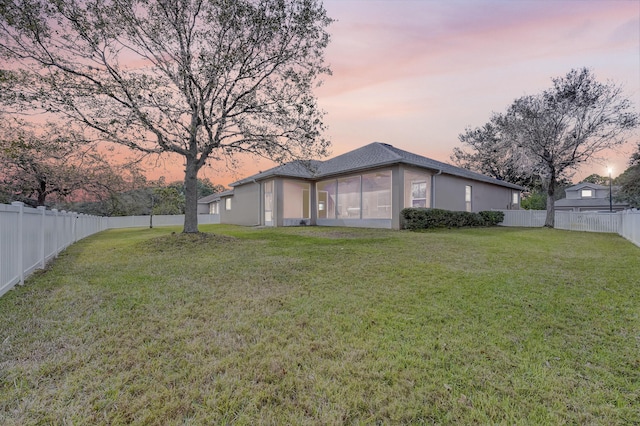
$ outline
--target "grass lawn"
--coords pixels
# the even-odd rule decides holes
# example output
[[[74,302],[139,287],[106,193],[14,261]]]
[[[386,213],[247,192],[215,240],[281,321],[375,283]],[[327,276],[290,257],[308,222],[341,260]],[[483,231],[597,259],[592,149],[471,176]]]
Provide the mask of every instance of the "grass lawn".
[[[543,229],[492,228],[436,231],[420,233],[317,227],[258,229],[214,225],[201,227],[208,237],[182,235],[177,228],[111,230],[70,246],[46,272],[39,273],[0,299],[0,425],[45,424],[409,424],[640,424],[640,249],[618,236]]]

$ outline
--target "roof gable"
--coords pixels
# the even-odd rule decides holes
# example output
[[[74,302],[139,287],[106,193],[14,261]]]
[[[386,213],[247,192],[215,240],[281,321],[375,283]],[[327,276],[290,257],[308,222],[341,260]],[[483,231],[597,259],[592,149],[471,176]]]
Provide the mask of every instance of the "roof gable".
[[[220,201],[220,198],[226,196],[233,196],[233,190],[231,189],[232,190],[227,190],[220,192],[211,194],[207,196],[201,198],[197,200],[198,205],[199,204],[209,204],[216,201]]]
[[[214,193],[207,196],[201,198],[197,200],[197,203],[202,204],[208,204],[220,198],[220,194],[218,193]]]
[[[229,185],[233,187],[259,180],[263,180],[268,178],[277,176],[310,179],[314,177],[322,161],[314,160],[297,160],[280,165],[259,173],[240,180]]]
[[[376,142],[338,156],[323,162],[320,166],[318,172],[318,177],[325,177],[330,175],[337,174],[396,163],[403,158],[388,148],[391,146]]]
[[[592,183],[588,182],[583,182],[576,185],[569,187],[565,188],[565,191],[576,191],[587,188],[588,189],[595,189],[593,190],[602,189],[609,189],[609,186],[606,186]]]

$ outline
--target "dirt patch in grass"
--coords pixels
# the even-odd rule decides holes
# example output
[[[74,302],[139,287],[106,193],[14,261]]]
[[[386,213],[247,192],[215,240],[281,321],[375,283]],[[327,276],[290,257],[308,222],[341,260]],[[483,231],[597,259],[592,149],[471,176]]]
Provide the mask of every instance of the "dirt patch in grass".
[[[314,227],[308,228],[298,227],[300,228],[290,228],[289,233],[307,237],[313,237],[329,239],[368,239],[372,238],[379,239],[383,239],[388,238],[391,231],[376,229],[362,229],[344,228],[340,229],[326,228],[318,228]]]
[[[191,234],[171,232],[173,233],[161,236],[142,241],[137,245],[142,249],[151,251],[160,252],[188,249],[202,248],[207,246],[214,247],[236,243],[241,240],[235,237],[226,235],[199,232]]]

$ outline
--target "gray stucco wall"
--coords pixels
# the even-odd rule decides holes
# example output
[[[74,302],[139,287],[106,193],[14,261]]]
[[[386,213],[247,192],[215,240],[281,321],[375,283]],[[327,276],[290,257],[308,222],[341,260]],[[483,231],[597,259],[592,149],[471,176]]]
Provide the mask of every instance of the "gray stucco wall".
[[[520,206],[511,204],[513,192],[520,192],[513,189],[487,183],[469,180],[454,176],[442,174],[433,177],[435,180],[435,196],[433,208],[436,208],[457,211],[465,211],[465,186],[471,185],[472,189],[472,211],[477,212],[485,210],[498,209],[516,209]]]
[[[250,183],[235,187],[231,203],[231,210],[226,210],[226,197],[223,197],[220,207],[220,218],[222,223],[250,226],[260,225],[260,202],[261,198],[260,187],[259,183]]]

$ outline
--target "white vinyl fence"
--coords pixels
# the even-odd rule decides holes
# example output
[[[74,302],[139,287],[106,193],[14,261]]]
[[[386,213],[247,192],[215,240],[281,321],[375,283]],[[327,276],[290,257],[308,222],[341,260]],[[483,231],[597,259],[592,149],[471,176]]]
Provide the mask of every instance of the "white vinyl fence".
[[[71,244],[83,238],[106,229],[108,225],[105,218],[55,210],[47,210],[43,207],[35,208],[25,207],[23,203],[17,202],[10,205],[0,204],[0,297],[16,284],[24,282],[25,277],[37,269],[44,268],[46,263]]]
[[[18,283],[23,283],[25,278],[36,269],[44,268],[47,262],[74,242],[101,231],[114,228],[143,227],[154,226],[177,226],[183,224],[185,215],[166,215],[118,217],[99,217],[69,212],[26,207],[21,203],[17,202],[10,205],[0,204],[0,297]],[[630,210],[616,213],[592,213],[556,212],[555,225],[557,229],[562,229],[593,232],[608,232],[617,233],[640,247],[640,211]],[[505,218],[501,226],[543,227],[546,215],[546,211],[512,210],[503,210]],[[220,215],[198,215],[198,224],[220,224]]]
[[[110,217],[108,218],[108,225],[109,229],[120,228],[159,226],[178,226],[184,224],[184,215],[155,215],[151,216],[140,216]],[[202,214],[198,216],[198,224],[206,225],[209,224],[220,224],[220,215]]]
[[[636,210],[626,210],[626,211],[611,213],[605,212],[577,212],[555,211],[555,228],[560,229],[578,231],[594,232],[617,233],[640,247],[640,211]],[[546,215],[546,211],[524,210],[501,210],[505,215],[505,220],[498,225],[504,226],[523,227],[540,227],[544,226]]]
[[[624,212],[620,213],[621,217],[621,222],[620,227],[618,233],[622,236],[636,245],[640,247],[640,210],[633,211],[629,210]]]
[[[33,208],[27,207],[22,203],[16,202],[11,205],[0,204],[0,297],[12,288],[18,283],[23,283],[25,278],[35,270],[44,268],[47,262],[56,256],[67,247],[77,241],[101,231],[113,228],[150,227],[151,216],[112,217],[100,217],[55,210],[47,210],[43,207]],[[152,218],[154,227],[180,225],[184,224],[184,215],[165,216],[155,214]],[[219,224],[219,215],[198,215],[198,224]]]

